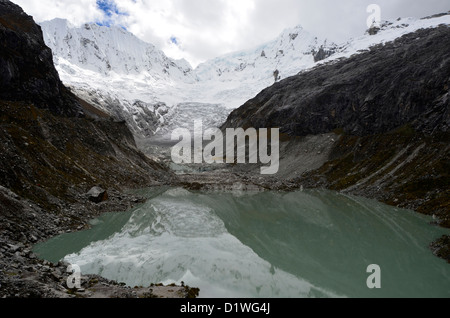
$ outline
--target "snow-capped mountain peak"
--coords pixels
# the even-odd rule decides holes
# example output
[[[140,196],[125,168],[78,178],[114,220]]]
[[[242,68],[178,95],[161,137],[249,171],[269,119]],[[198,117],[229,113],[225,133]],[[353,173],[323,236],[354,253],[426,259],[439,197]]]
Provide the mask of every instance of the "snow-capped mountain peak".
[[[141,75],[160,80],[168,80],[177,79],[189,82],[195,81],[191,67],[184,61],[181,66],[169,58],[160,50],[153,45],[139,39],[131,33],[118,26],[101,26],[94,23],[85,24],[80,27],[73,27],[66,20],[56,19],[41,24],[47,45],[52,49],[57,60],[62,59],[75,66],[107,76],[113,73],[120,75]]]
[[[394,21],[381,21],[379,25],[375,25],[368,29],[365,33],[359,37],[350,39],[345,43],[341,44],[335,53],[324,61],[322,62],[327,62],[331,60],[348,57],[354,54],[366,51],[373,46],[390,42],[406,34],[411,33],[424,28],[433,28],[442,25],[450,25],[450,12],[419,19],[410,17],[406,18],[399,18]]]
[[[292,75],[299,71],[312,65],[315,61],[316,55],[321,49],[331,51],[335,48],[334,44],[328,45],[326,39],[319,39],[303,29],[300,25],[290,29],[286,29],[274,40],[249,50],[228,54],[199,65],[195,71],[200,80],[207,80],[218,79],[221,81],[234,81],[238,75],[240,82],[250,80],[261,80],[269,84],[284,77]]]
[[[450,12],[423,19],[407,18],[389,22],[382,22],[379,26],[375,26],[359,37],[339,45],[315,36],[300,26],[284,30],[276,39],[253,48],[224,55],[201,64],[194,70],[186,60],[172,60],[156,47],[139,39],[129,32],[119,27],[110,27],[88,24],[78,27],[71,26],[66,20],[57,19],[41,24],[47,45],[53,50],[55,64],[62,81],[74,91],[77,95],[115,117],[126,121],[135,134],[143,136],[150,136],[158,131],[165,131],[164,125],[176,115],[191,119],[195,114],[187,116],[179,113],[185,110],[193,111],[194,105],[211,104],[211,116],[219,120],[223,119],[224,107],[230,110],[238,107],[275,82],[312,68],[319,63],[325,63],[366,51],[373,46],[392,41],[401,36],[421,29],[450,24]],[[192,105],[183,108],[177,105]],[[199,106],[204,114],[205,107]]]

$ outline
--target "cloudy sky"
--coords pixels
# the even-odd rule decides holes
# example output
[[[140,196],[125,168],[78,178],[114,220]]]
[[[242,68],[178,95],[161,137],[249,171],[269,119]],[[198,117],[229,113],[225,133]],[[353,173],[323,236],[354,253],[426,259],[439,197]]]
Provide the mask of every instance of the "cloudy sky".
[[[40,22],[58,17],[68,19],[74,26],[89,22],[94,22],[105,25],[118,25],[123,27],[145,41],[155,44],[169,56],[177,59],[185,58],[194,66],[203,61],[230,52],[250,48],[271,40],[278,36],[285,29],[300,25],[316,36],[328,38],[336,42],[341,42],[364,33],[367,28],[367,20],[370,14],[366,11],[369,4],[378,4],[381,9],[381,18],[387,20],[402,17],[421,17],[450,10],[449,0],[282,0],[38,0],[11,0]]]

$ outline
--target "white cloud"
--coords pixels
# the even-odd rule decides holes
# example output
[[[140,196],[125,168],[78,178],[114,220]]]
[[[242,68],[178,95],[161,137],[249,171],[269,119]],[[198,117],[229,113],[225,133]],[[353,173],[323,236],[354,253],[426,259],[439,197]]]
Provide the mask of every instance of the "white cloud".
[[[103,12],[97,8],[96,0],[38,0],[40,1],[32,0],[14,0],[12,1],[22,7],[26,13],[33,16],[36,22],[40,22],[53,19],[58,17],[68,19],[73,25],[79,25],[91,21],[101,20],[103,16]]]
[[[194,64],[224,53],[240,48],[239,43],[246,40],[241,37],[247,29],[248,17],[254,8],[256,0],[173,0],[155,0],[151,1],[137,0],[122,0],[116,1],[118,8],[129,13],[129,15],[120,17],[120,23],[126,26],[128,30],[139,37],[156,45],[162,49],[169,55],[176,58],[184,57]],[[180,45],[174,45],[169,39],[174,36],[179,40]]]
[[[318,36],[327,38],[339,42],[364,33],[368,14],[365,10],[370,3],[377,3],[382,7],[382,19],[412,16],[420,17],[449,10],[448,0],[326,0],[154,0],[115,0],[118,9],[129,15],[113,15],[111,19],[145,41],[155,44],[173,58],[185,58],[195,65],[204,60],[233,51],[252,47],[275,38],[283,29],[301,24],[305,29]],[[96,0],[12,0],[20,5],[39,22],[57,17],[65,18],[75,25],[87,22],[101,21],[104,19],[103,12],[96,7]],[[169,40],[176,36],[178,45]]]

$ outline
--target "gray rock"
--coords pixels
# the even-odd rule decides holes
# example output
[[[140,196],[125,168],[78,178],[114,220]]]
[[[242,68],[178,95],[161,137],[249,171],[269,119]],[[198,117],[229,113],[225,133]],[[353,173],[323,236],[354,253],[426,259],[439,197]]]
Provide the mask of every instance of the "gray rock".
[[[336,47],[327,47],[321,46],[317,52],[315,51],[313,51],[314,59],[315,62],[318,62],[323,60],[329,57],[335,53],[336,51]]]
[[[107,191],[101,188],[96,186],[97,187],[93,187],[87,194],[88,198],[91,202],[98,203],[105,201],[109,198],[108,197]]]
[[[21,247],[17,245],[15,245],[9,244],[9,250],[11,253],[15,253],[21,249]]]

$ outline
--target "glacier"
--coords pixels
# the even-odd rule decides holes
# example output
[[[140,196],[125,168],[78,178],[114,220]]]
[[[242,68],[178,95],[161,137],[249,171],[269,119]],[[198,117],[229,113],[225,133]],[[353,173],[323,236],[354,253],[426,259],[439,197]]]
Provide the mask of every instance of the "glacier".
[[[40,24],[43,31],[45,42],[53,51],[55,65],[64,84],[70,88],[76,95],[100,109],[116,119],[126,121],[133,133],[140,138],[147,138],[151,137],[166,138],[176,124],[182,125],[193,119],[203,119],[206,123],[219,126],[233,109],[237,108],[266,88],[278,81],[314,67],[369,50],[373,46],[390,42],[403,35],[420,29],[450,24],[450,13],[421,19],[411,18],[400,18],[395,21],[385,21],[373,32],[368,31],[359,37],[350,39],[345,43],[337,44],[315,36],[300,26],[284,30],[276,39],[249,50],[231,53],[202,63],[194,70],[186,60],[175,60],[168,57],[154,45],[143,41],[121,27],[113,26],[100,26],[94,23],[85,24],[79,27],[73,26],[65,19],[55,19]]]

